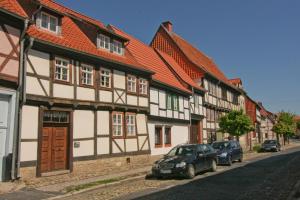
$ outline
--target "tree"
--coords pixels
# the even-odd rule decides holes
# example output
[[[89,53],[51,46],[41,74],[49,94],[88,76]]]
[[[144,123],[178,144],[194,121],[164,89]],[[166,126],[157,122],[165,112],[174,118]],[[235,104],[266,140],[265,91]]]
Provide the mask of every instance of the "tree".
[[[228,133],[232,136],[236,136],[237,140],[239,140],[239,137],[249,132],[254,130],[251,120],[246,114],[244,114],[242,110],[238,111],[231,111],[225,115],[220,118],[219,124],[220,128],[219,131],[223,132],[224,133]]]
[[[296,125],[298,130],[300,130],[300,121],[298,121]]]
[[[284,144],[285,146],[286,142],[290,136],[294,135],[296,131],[296,123],[294,120],[294,114],[287,112],[281,111],[279,114],[278,119],[276,124],[274,125],[272,130],[277,134],[277,140],[279,137],[279,135],[283,135],[284,140]]]

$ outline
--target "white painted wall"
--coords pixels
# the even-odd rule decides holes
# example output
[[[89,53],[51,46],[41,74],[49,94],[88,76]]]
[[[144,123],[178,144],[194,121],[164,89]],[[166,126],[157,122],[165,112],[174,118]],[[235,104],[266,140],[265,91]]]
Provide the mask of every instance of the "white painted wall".
[[[73,137],[74,139],[79,138],[86,138],[93,137],[94,135],[94,115],[93,111],[85,110],[75,110],[73,116]]]

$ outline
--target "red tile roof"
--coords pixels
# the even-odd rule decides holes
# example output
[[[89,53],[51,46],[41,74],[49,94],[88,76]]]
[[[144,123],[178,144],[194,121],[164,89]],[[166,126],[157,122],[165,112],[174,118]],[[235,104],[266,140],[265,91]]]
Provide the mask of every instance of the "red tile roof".
[[[165,53],[157,49],[156,50],[157,52],[161,57],[175,72],[181,79],[189,85],[199,90],[203,90],[205,89],[198,85],[196,85],[198,84],[189,77],[186,73],[178,64],[172,57]]]
[[[23,18],[27,18],[28,17],[26,13],[20,5],[17,0],[0,0],[0,8],[1,8],[10,12],[11,13],[17,14],[18,15]]]
[[[174,88],[178,89],[187,93],[191,93],[191,91],[184,87],[180,82],[175,76],[169,68],[161,59],[158,55],[153,48],[145,44],[132,36],[113,26],[110,27],[118,34],[122,36],[130,39],[129,43],[128,43],[127,47],[130,52],[139,63],[156,73],[153,75],[153,79],[164,84]]]
[[[63,16],[62,19],[62,30],[61,36],[56,35],[51,33],[47,31],[44,31],[36,27],[36,25],[31,25],[27,31],[28,35],[37,39],[57,45],[81,52],[100,57],[107,60],[111,60],[118,63],[123,64],[129,65],[139,69],[145,69],[144,67],[142,68],[128,52],[125,47],[125,55],[123,56],[117,55],[107,51],[97,48],[95,42],[91,41],[85,33],[78,26],[69,16]]]
[[[300,121],[300,116],[296,116],[294,117],[295,121]]]
[[[232,84],[234,85],[241,84],[242,84],[242,82],[240,78],[233,78],[235,79],[231,79],[227,80]]]
[[[173,40],[182,51],[189,60],[197,66],[207,72],[226,83],[228,83],[228,80],[221,70],[219,69],[212,59],[207,56],[202,52],[189,43],[185,40],[173,32],[169,32],[165,29],[169,34]]]

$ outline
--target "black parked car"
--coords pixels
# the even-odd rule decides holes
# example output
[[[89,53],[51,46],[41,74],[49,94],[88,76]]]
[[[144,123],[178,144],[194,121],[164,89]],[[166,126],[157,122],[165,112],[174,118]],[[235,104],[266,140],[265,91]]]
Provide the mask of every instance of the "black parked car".
[[[218,141],[211,144],[213,145],[211,145],[217,152],[218,164],[225,164],[232,165],[232,162],[236,160],[237,160],[240,162],[242,162],[243,158],[243,151],[238,141],[235,141],[232,140],[228,141]]]
[[[216,171],[217,159],[215,150],[209,145],[205,144],[186,144],[184,145],[180,145],[175,147],[167,154],[161,159],[155,162],[152,168],[152,173],[155,177],[159,178],[169,176],[183,176],[189,178],[193,178],[197,173],[208,170]]]
[[[281,147],[280,143],[276,140],[265,140],[261,147],[261,151],[277,151],[275,152],[281,151]]]

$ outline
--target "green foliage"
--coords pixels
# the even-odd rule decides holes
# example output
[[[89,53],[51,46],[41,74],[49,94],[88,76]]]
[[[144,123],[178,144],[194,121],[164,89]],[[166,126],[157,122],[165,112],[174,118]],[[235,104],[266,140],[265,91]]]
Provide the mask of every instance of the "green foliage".
[[[294,120],[294,114],[287,112],[282,112],[284,111],[280,112],[278,118],[277,122],[274,126],[272,130],[276,133],[279,134],[286,136],[290,136],[294,134],[295,134],[296,130],[296,123]]]
[[[298,130],[300,130],[300,122],[299,120],[296,124]]]
[[[242,136],[242,135],[254,130],[254,128],[251,122],[251,119],[245,114],[244,114],[242,110],[238,111],[231,111],[224,116],[221,117],[219,122],[220,130],[220,131],[224,133],[228,133],[233,136],[238,136],[236,137]]]
[[[258,143],[257,145],[253,146],[253,151],[255,151],[259,153],[260,151],[261,153],[261,147]]]

